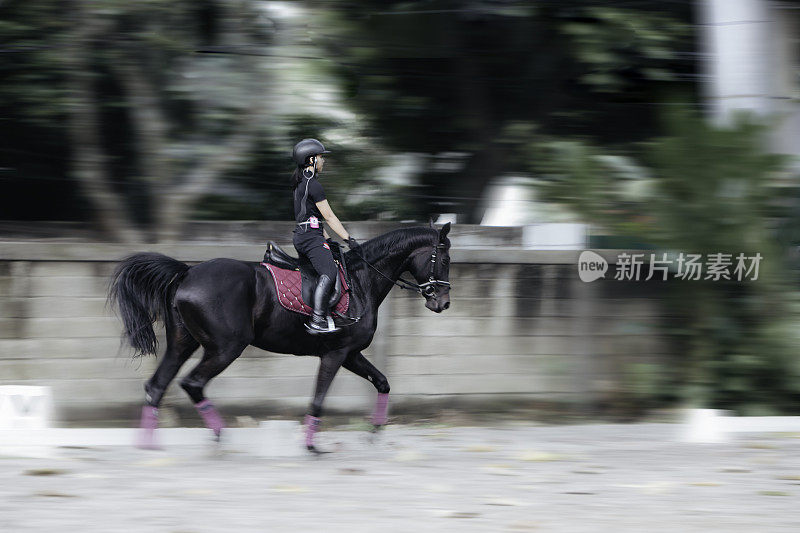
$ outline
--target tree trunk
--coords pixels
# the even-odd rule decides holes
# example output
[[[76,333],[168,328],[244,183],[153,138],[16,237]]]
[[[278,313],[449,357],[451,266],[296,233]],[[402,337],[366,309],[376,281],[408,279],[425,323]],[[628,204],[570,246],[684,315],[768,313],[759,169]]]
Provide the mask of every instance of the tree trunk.
[[[465,197],[463,210],[467,218],[464,222],[473,223],[480,223],[483,213],[481,206],[483,193],[488,183],[495,178],[500,169],[496,139],[498,127],[494,122],[491,99],[486,86],[489,82],[485,80],[476,59],[479,55],[471,53],[469,38],[469,23],[463,22],[457,28],[460,53],[457,58],[457,74],[458,102],[462,117],[466,117],[468,141],[473,156],[453,191],[453,196],[461,196]]]
[[[174,242],[180,239],[185,224],[195,201],[208,192],[217,180],[227,171],[242,160],[253,142],[257,126],[254,122],[253,117],[261,117],[259,113],[255,113],[246,120],[247,124],[240,128],[241,132],[234,135],[217,154],[206,157],[204,161],[190,173],[185,182],[170,187],[166,187],[161,195],[161,201],[157,211],[158,221],[156,228],[159,242]]]
[[[141,242],[141,235],[133,224],[120,197],[110,186],[108,169],[100,140],[98,106],[93,84],[91,56],[91,40],[104,32],[107,26],[104,22],[88,14],[80,0],[74,2],[76,19],[75,30],[71,38],[71,46],[66,61],[70,101],[68,107],[68,124],[71,146],[72,173],[78,181],[93,207],[94,213],[102,231],[112,240],[126,243]]]
[[[243,160],[257,138],[258,132],[267,119],[268,99],[258,90],[264,84],[254,83],[250,104],[240,117],[239,124],[225,142],[214,153],[204,156],[199,163],[183,180],[173,179],[167,180],[158,195],[157,221],[156,228],[159,241],[172,242],[180,239],[183,228],[191,212],[193,205],[199,198],[208,193],[217,181],[228,171]],[[206,151],[198,147],[198,152]],[[255,66],[252,71],[260,67]]]

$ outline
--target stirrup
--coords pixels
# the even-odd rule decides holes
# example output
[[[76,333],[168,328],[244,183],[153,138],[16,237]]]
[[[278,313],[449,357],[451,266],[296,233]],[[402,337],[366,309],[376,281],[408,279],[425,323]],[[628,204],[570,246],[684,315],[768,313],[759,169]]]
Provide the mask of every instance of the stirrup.
[[[354,325],[360,321],[361,317],[352,317],[348,315],[342,314],[336,311],[332,311],[332,316],[337,327],[348,327]]]
[[[312,334],[322,334],[338,332],[341,328],[337,327],[334,321],[332,316],[328,315],[324,318],[326,319],[326,328],[321,328],[314,322],[312,317],[305,325],[306,329]]]

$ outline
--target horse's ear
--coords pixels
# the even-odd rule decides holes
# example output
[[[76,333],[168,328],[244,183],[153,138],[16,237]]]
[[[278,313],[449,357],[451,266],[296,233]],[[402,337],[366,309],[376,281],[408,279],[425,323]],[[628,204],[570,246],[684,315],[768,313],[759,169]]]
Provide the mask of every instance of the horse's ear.
[[[449,232],[451,228],[451,224],[452,223],[448,222],[440,229],[439,234],[439,242],[444,242],[444,240]]]
[[[429,225],[431,229],[435,229],[434,227],[434,223],[432,217],[429,217]]]

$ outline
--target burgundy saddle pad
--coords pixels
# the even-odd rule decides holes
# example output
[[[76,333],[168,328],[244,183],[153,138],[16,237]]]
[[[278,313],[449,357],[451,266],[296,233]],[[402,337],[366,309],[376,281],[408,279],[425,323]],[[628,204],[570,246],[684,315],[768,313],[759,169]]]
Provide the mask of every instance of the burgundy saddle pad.
[[[313,309],[303,301],[301,293],[302,289],[300,271],[296,270],[283,269],[267,263],[261,263],[269,270],[275,283],[280,304],[286,309],[306,315],[310,315]],[[343,315],[346,313],[349,305],[349,293],[341,267],[338,272],[341,279],[341,296],[334,310],[338,314]]]

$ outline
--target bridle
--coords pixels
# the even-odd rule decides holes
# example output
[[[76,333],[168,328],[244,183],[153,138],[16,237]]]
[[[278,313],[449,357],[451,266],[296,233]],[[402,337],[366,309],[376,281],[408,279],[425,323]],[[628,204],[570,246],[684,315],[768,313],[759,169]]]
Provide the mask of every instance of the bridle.
[[[433,248],[430,260],[430,270],[428,280],[427,282],[420,284],[413,283],[412,284],[419,293],[424,296],[429,297],[434,295],[436,291],[436,287],[440,285],[450,287],[451,285],[449,281],[440,280],[435,277],[435,269],[437,258],[437,250],[442,249],[446,246],[442,243],[437,243]],[[403,282],[408,283],[407,281],[400,278]]]
[[[430,270],[427,282],[419,284],[405,280],[401,277],[397,280],[393,280],[369,262],[360,254],[358,250],[352,250],[362,261],[379,274],[402,289],[414,291],[427,298],[433,296],[436,291],[436,287],[440,285],[450,287],[450,282],[436,278],[435,273],[435,268],[438,254],[436,250],[445,249],[444,243],[437,243],[433,248],[430,260]]]

